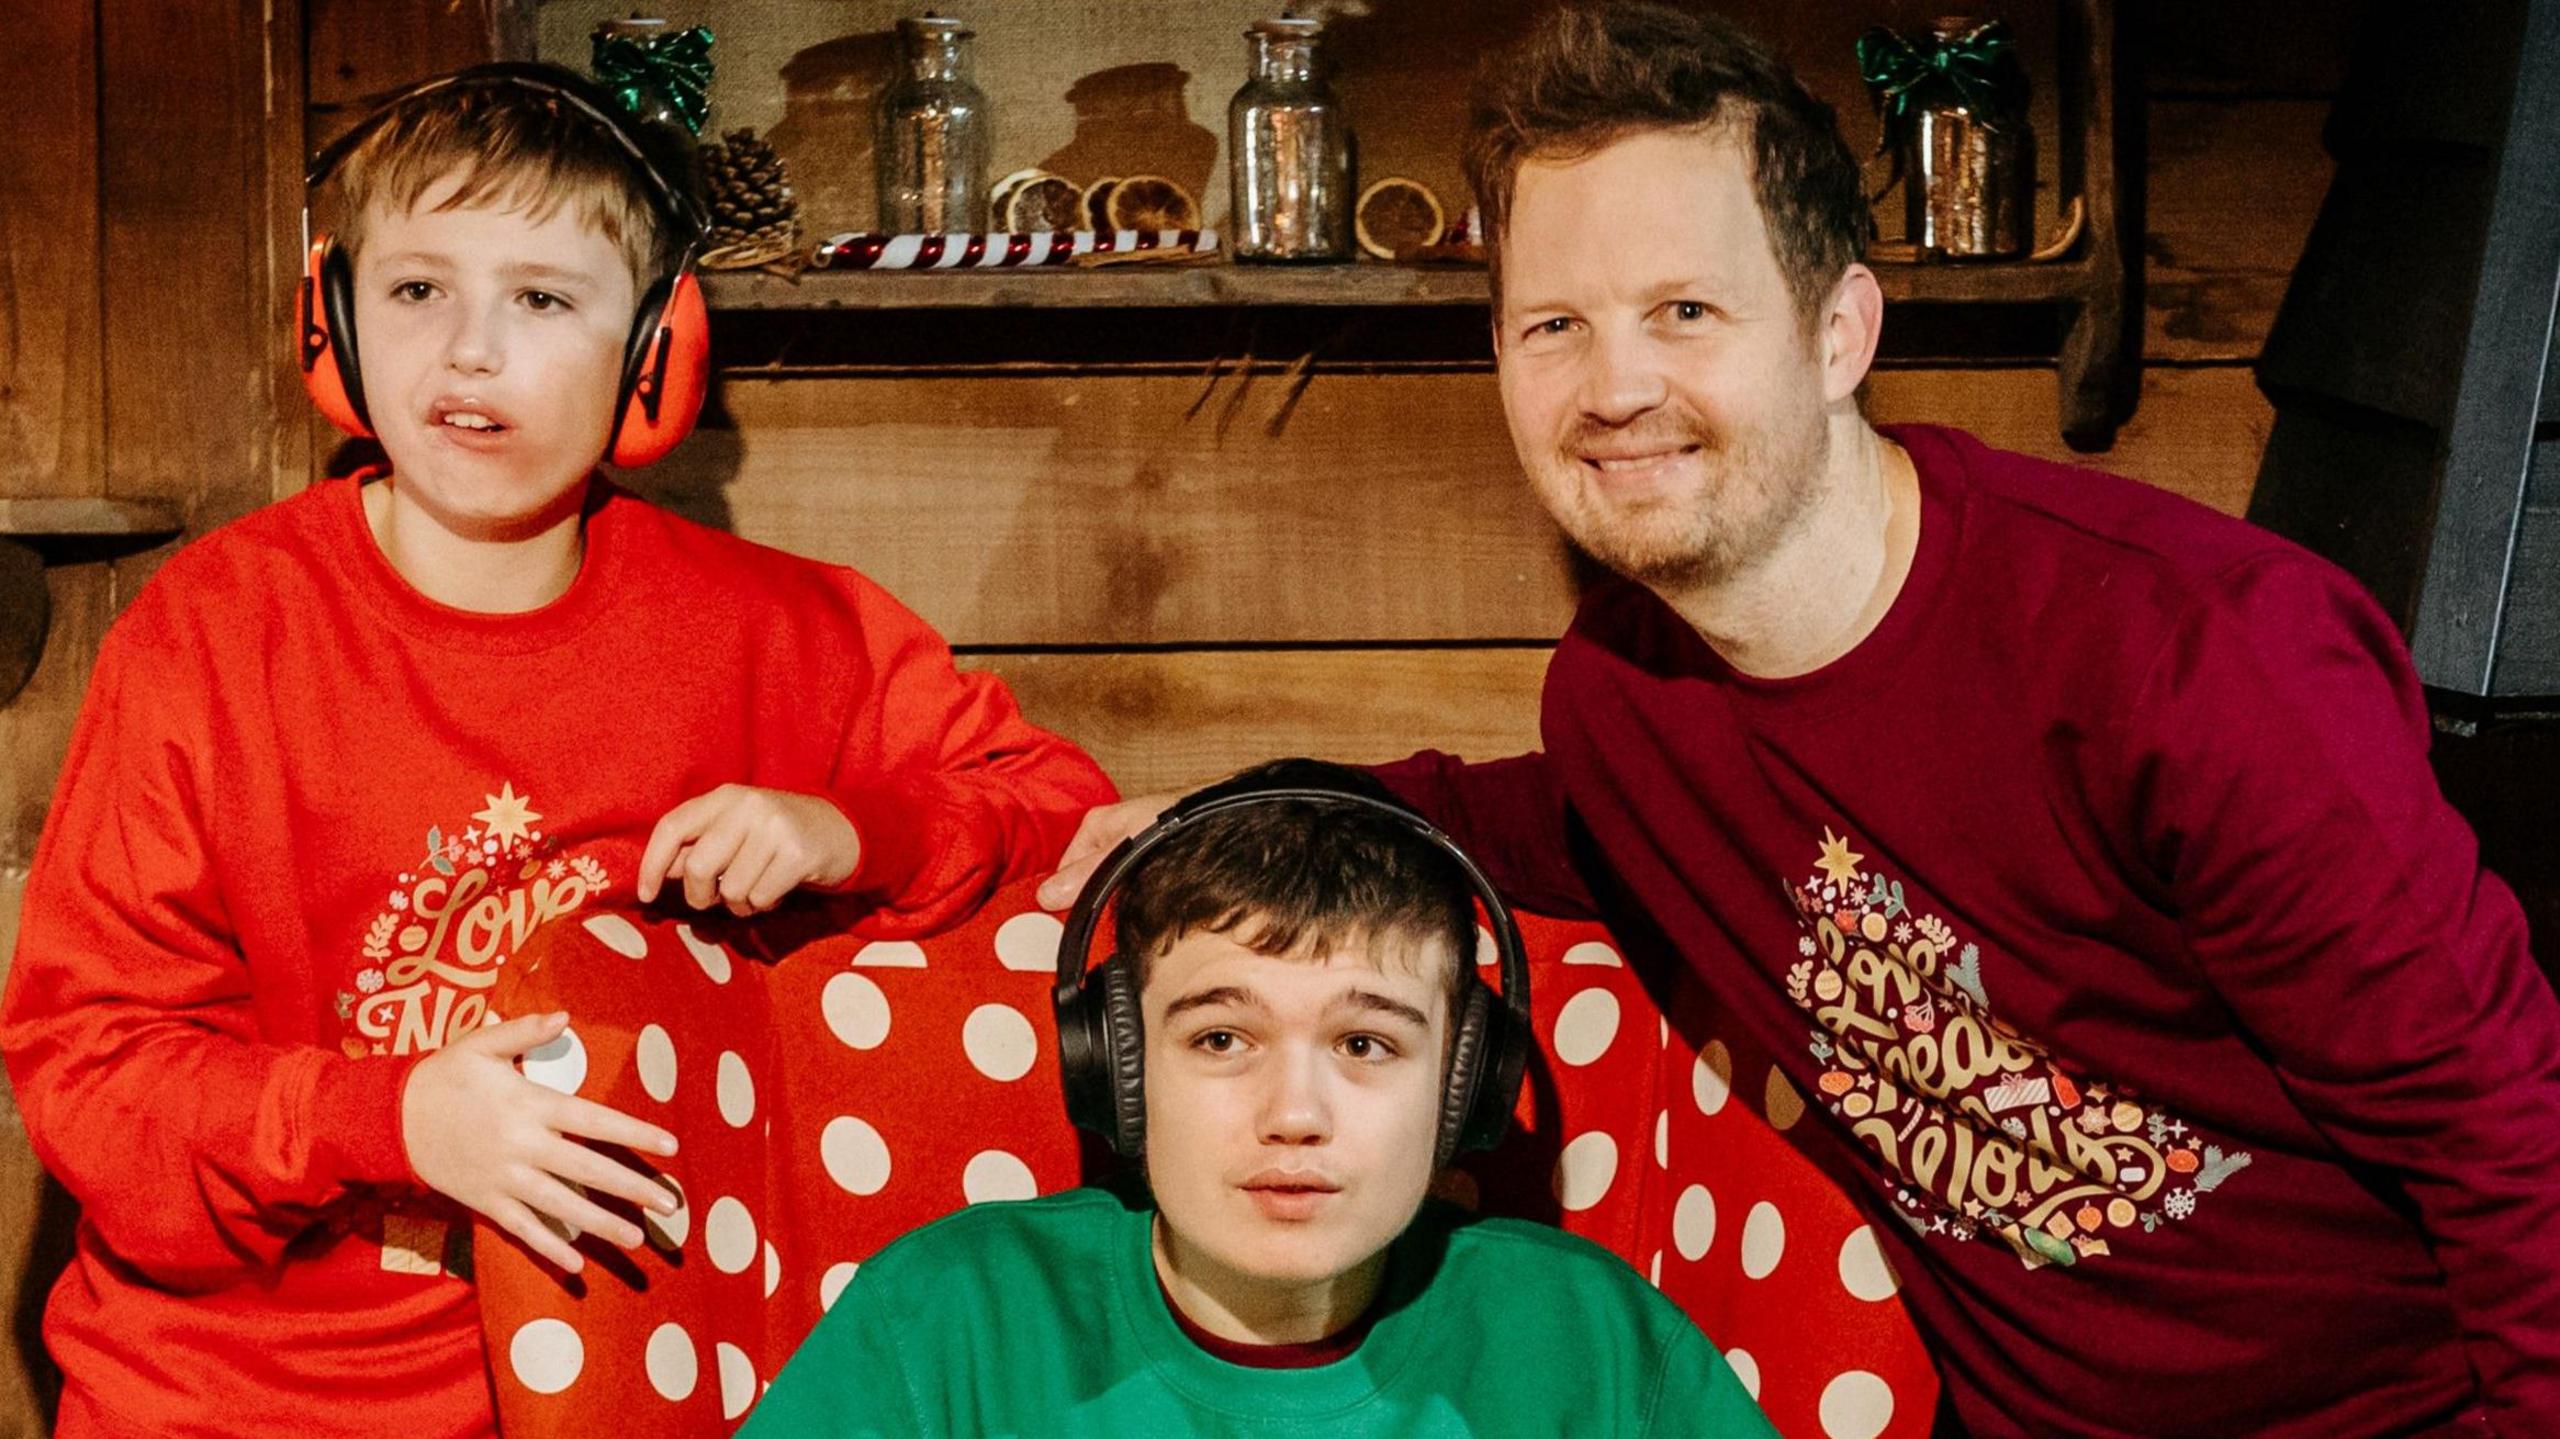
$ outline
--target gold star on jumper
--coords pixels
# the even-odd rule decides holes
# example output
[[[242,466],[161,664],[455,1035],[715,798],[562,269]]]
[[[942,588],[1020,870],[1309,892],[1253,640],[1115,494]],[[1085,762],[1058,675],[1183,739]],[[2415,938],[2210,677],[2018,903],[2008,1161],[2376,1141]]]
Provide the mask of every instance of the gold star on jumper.
[[[530,809],[528,798],[515,795],[510,783],[502,783],[501,794],[484,796],[489,806],[473,814],[472,818],[486,825],[488,836],[502,843],[526,838],[530,824],[544,817]]]
[[[1821,870],[1833,880],[1844,884],[1854,879],[1859,871],[1859,865],[1865,856],[1850,850],[1846,839],[1832,834],[1826,825],[1821,859],[1817,861],[1816,868]]]

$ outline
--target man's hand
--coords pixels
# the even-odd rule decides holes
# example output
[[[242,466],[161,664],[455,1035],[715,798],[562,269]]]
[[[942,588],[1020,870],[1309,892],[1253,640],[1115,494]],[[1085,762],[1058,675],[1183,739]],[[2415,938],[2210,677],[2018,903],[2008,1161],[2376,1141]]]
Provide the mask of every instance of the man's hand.
[[[665,1158],[677,1150],[673,1134],[618,1111],[543,1087],[518,1072],[513,1061],[560,1036],[569,1021],[565,1013],[524,1017],[474,1031],[421,1061],[411,1072],[402,1097],[403,1137],[412,1166],[424,1183],[485,1216],[535,1252],[571,1274],[583,1269],[583,1257],[544,1220],[557,1221],[630,1249],[644,1241],[640,1227],[607,1211],[571,1186],[616,1197],[653,1212],[672,1213],[679,1201],[657,1180],[578,1141],[586,1138]]]
[[[1122,841],[1142,832],[1182,796],[1172,792],[1135,797],[1089,810],[1062,857],[1058,870],[1039,887],[1037,899],[1045,909],[1063,910],[1073,903],[1101,860]]]
[[[637,899],[653,903],[665,881],[680,881],[686,903],[698,910],[721,904],[740,917],[768,911],[804,883],[830,889],[853,876],[862,848],[852,824],[831,800],[818,796],[728,783],[676,806],[658,822],[645,849],[636,880]]]

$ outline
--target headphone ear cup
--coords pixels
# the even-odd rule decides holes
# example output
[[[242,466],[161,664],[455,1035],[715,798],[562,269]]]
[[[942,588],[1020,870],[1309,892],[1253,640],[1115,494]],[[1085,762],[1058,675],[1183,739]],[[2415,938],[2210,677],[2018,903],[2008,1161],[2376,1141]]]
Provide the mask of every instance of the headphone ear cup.
[[[353,320],[353,286],[351,261],[326,233],[315,240],[307,256],[305,274],[296,297],[296,360],[308,395],[322,415],[341,431],[357,439],[374,437],[363,399]]]
[[[688,267],[653,286],[638,306],[629,340],[607,458],[620,469],[642,467],[663,458],[692,431],[706,397],[709,368],[709,320],[695,273]]]
[[[1435,1169],[1450,1164],[1463,1150],[1492,1147],[1507,1126],[1510,1109],[1506,1104],[1489,1140],[1482,1137],[1479,1096],[1483,1092],[1490,1047],[1498,1038],[1499,1019],[1491,990],[1471,973],[1463,983],[1444,1085],[1442,1107],[1435,1149]]]
[[[1146,1132],[1143,1017],[1134,968],[1116,953],[1096,973],[1100,991],[1104,1049],[1110,1064],[1109,1079],[1115,1122],[1110,1137],[1116,1152],[1128,1159],[1142,1156]]]

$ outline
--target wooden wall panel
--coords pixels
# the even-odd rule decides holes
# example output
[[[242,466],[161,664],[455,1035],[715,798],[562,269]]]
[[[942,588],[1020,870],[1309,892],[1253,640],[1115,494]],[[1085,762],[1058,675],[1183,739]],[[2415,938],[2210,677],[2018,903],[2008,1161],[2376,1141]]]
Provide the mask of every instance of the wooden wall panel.
[[[1288,385],[1265,375],[1223,436],[1197,376],[1149,374],[729,379],[723,397],[731,422],[630,482],[677,509],[756,540],[864,569],[963,646],[1545,639],[1569,618],[1575,588],[1564,549],[1517,469],[1491,376],[1472,372],[1404,374],[1318,373],[1275,437],[1266,425]],[[1925,419],[1967,427],[1995,444],[2150,479],[2233,514],[2244,507],[2266,428],[2266,406],[2243,369],[2155,370],[2142,408],[2109,454],[2079,458],[2061,446],[2053,372],[2024,368],[1887,370],[1874,378],[1869,408],[1878,420]]]
[[[1549,654],[1546,646],[1463,649],[1230,651],[1096,654],[987,654],[964,657],[963,666],[1002,674],[1032,721],[1078,739],[1128,794],[1187,788],[1265,758],[1301,753],[1350,762],[1376,762],[1433,746],[1473,759],[1502,758],[1537,746],[1537,692]]]

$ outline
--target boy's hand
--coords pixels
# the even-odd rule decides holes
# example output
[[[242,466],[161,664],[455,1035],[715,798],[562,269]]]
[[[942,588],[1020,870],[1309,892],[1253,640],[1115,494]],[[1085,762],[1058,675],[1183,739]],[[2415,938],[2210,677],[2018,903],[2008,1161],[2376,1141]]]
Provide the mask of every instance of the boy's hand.
[[[656,1213],[672,1213],[678,1202],[664,1184],[577,1141],[591,1139],[662,1157],[675,1154],[676,1138],[658,1127],[593,1102],[555,1092],[524,1077],[514,1066],[516,1058],[557,1038],[568,1026],[565,1012],[519,1018],[475,1031],[422,1060],[411,1072],[402,1097],[403,1136],[413,1169],[425,1184],[487,1217],[545,1259],[572,1274],[583,1269],[583,1257],[544,1221],[546,1217],[631,1249],[644,1241],[640,1227],[607,1211],[571,1185],[619,1198]]]
[[[1173,792],[1135,797],[1089,810],[1061,859],[1058,870],[1038,888],[1037,900],[1045,909],[1064,910],[1074,902],[1101,861],[1122,841],[1142,832],[1182,796]]]
[[[665,881],[680,881],[686,903],[698,910],[721,904],[740,917],[768,911],[803,883],[830,889],[852,876],[861,856],[860,839],[840,808],[823,797],[729,783],[674,807],[658,822],[645,849],[636,880],[637,899],[653,903]]]

